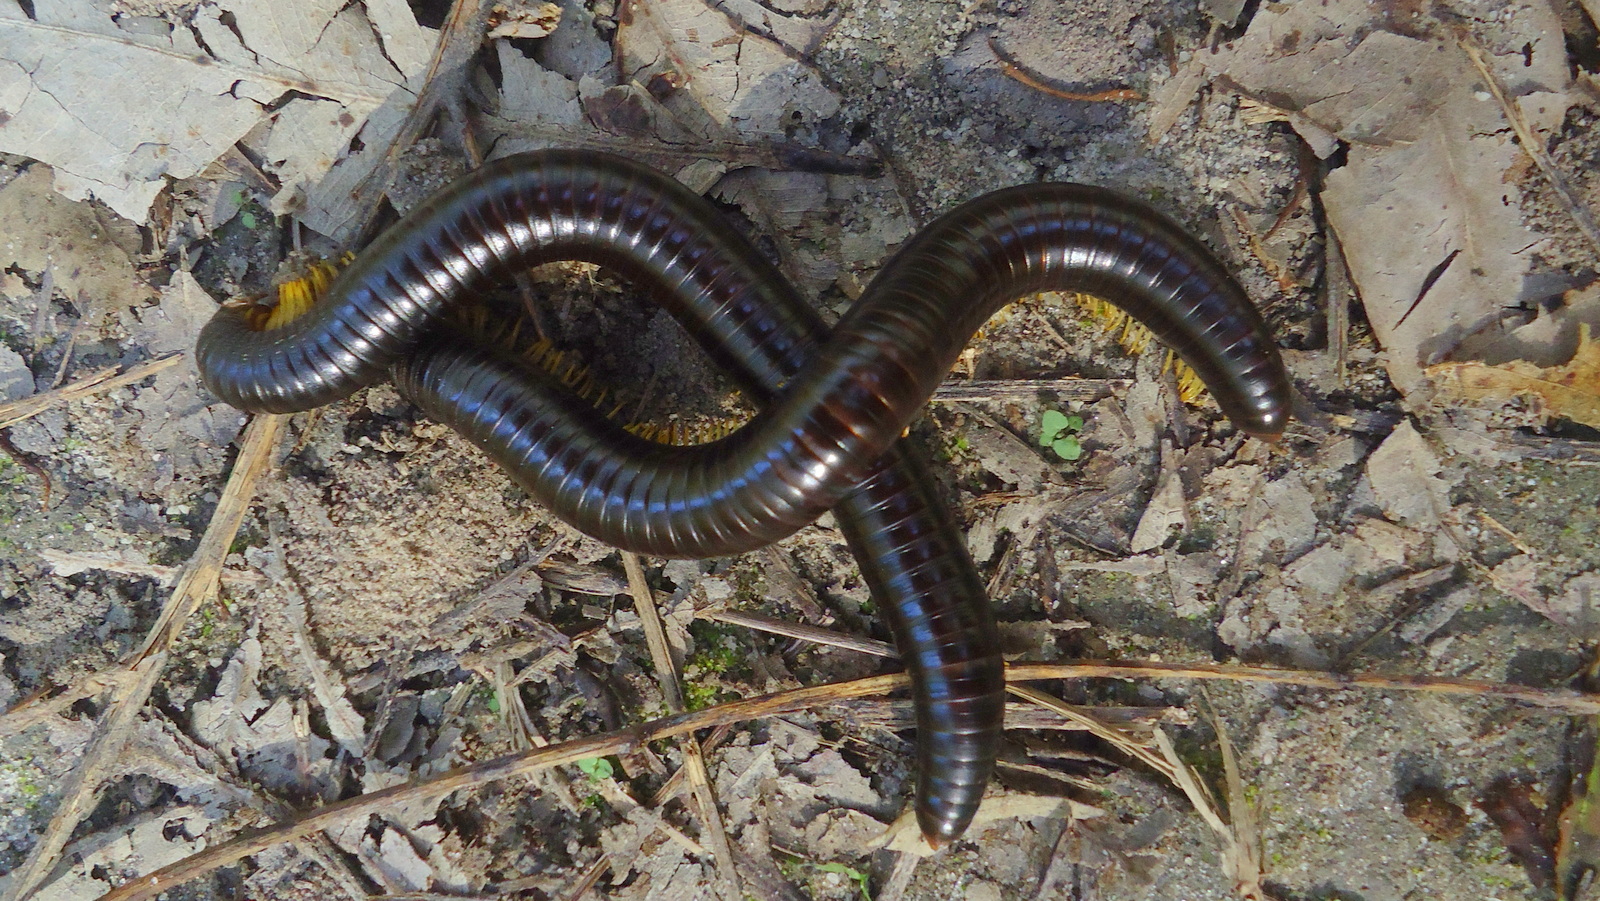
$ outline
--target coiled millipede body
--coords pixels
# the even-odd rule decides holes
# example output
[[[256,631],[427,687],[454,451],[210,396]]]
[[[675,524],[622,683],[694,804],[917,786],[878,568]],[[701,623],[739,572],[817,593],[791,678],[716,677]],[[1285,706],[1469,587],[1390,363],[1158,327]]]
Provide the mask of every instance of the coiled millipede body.
[[[1200,374],[1231,421],[1249,433],[1274,437],[1288,420],[1290,385],[1274,342],[1244,292],[1205,248],[1156,210],[1110,191],[1074,185],[1036,184],[987,194],[942,216],[903,246],[831,331],[775,270],[700,197],[649,168],[604,154],[551,151],[499,159],[447,188],[365,249],[309,312],[274,330],[258,330],[240,310],[225,308],[203,330],[196,352],[203,380],[221,398],[248,411],[291,412],[324,404],[389,376],[430,415],[462,431],[559,517],[596,538],[637,553],[700,558],[744,552],[783,538],[832,508],[911,673],[919,733],[917,815],[924,834],[935,846],[963,833],[991,775],[1001,727],[1005,685],[992,613],[963,541],[923,471],[896,442],[980,325],[1004,303],[1040,290],[1082,291],[1115,302],[1149,328]],[[527,266],[564,258],[609,266],[649,290],[762,409],[751,422],[722,439],[692,447],[667,447],[633,436],[548,375],[508,355],[433,327],[447,307]]]

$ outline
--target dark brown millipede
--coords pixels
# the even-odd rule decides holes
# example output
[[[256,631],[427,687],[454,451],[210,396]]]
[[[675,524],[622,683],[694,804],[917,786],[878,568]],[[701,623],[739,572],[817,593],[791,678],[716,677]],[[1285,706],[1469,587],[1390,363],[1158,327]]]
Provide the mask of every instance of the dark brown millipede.
[[[207,325],[196,348],[203,379],[222,399],[248,410],[286,412],[318,406],[383,378],[388,370],[425,411],[464,432],[559,516],[592,535],[629,551],[695,558],[742,552],[784,537],[832,507],[884,612],[912,677],[918,718],[919,824],[934,845],[960,834],[971,820],[993,767],[1003,708],[1003,679],[992,614],[963,542],[921,471],[895,443],[982,321],[1011,299],[1040,290],[1084,291],[1117,303],[1175,349],[1205,380],[1225,413],[1243,430],[1267,436],[1279,434],[1288,416],[1290,389],[1279,355],[1259,315],[1221,264],[1171,220],[1139,202],[1102,189],[1052,183],[1008,189],[967,202],[921,231],[898,252],[831,333],[778,273],[700,197],[644,166],[601,154],[551,151],[498,160],[443,191],[361,253],[310,312],[279,329],[257,332],[239,311],[226,309]],[[557,259],[585,260],[614,268],[650,290],[763,409],[751,423],[723,439],[691,448],[666,447],[632,437],[559,384],[507,355],[440,334],[429,325],[449,305],[526,266]]]

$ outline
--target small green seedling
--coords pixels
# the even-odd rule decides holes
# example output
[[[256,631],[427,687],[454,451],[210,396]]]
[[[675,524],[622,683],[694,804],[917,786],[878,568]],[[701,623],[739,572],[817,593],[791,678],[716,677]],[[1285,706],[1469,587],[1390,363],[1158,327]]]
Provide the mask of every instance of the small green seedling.
[[[251,199],[242,185],[233,185],[229,191],[228,200],[238,208],[238,216],[241,223],[247,230],[255,230],[258,224],[258,219],[250,207]]]
[[[599,782],[607,780],[612,777],[614,770],[612,763],[608,759],[601,757],[593,757],[576,760],[576,767],[588,777],[591,782]]]
[[[1082,417],[1075,415],[1068,415],[1056,410],[1045,410],[1041,418],[1041,433],[1039,441],[1040,445],[1050,447],[1062,460],[1075,461],[1082,457],[1083,451],[1078,439],[1078,434],[1082,431],[1084,424]]]
[[[841,874],[856,882],[861,892],[864,901],[872,901],[868,888],[868,877],[866,873],[843,864],[831,862],[815,866],[822,872]]]

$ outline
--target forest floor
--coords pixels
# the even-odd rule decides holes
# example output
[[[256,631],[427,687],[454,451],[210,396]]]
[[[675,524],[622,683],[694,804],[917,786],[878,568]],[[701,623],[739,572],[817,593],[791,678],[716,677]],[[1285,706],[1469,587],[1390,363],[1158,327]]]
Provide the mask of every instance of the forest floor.
[[[245,3],[0,2],[0,52],[42,93],[47,70],[94,72],[83,45],[157,57],[127,85],[192,84],[220,108],[178,130],[216,145],[187,173],[150,162],[138,130],[175,113],[111,82],[48,94],[120,153],[117,184],[66,127],[33,127],[16,81],[0,84],[0,521],[0,898],[89,899],[179,860],[203,861],[165,897],[1116,899],[1363,901],[1545,897],[1594,863],[1582,794],[1600,703],[1573,690],[1592,665],[1600,581],[1600,257],[1595,8],[1586,0],[1169,4],[1161,1],[571,0],[529,8],[517,36],[434,52],[449,12],[425,3],[283,4],[266,24]],[[689,710],[896,671],[881,618],[831,517],[760,553],[707,561],[643,561],[651,592],[630,587],[621,554],[560,524],[476,450],[383,384],[311,413],[249,419],[201,389],[188,353],[218,300],[270,289],[289,248],[332,255],[357,244],[374,190],[402,213],[482,154],[574,145],[641,157],[710,196],[830,318],[856,300],[890,251],[944,210],[984,192],[1042,180],[1108,185],[1152,203],[1202,238],[1238,276],[1279,340],[1301,397],[1287,434],[1275,445],[1236,433],[1206,396],[1185,404],[1158,348],[1131,356],[1114,323],[1069,295],[1024,299],[988,325],[910,436],[930,462],[987,581],[1010,664],[1148,663],[1120,678],[1046,678],[1012,702],[998,777],[973,829],[933,855],[907,826],[914,736],[902,691],[827,700],[644,744],[623,731],[673,708],[635,602],[656,604]],[[602,270],[558,263],[533,272],[529,291],[556,343],[656,423],[714,427],[746,409],[729,382],[670,318]],[[302,30],[377,76],[336,81],[334,64],[287,79],[270,51]],[[561,766],[499,771],[431,792],[466,765],[600,736]],[[445,100],[421,137],[406,132],[391,82],[437,86]],[[426,788],[299,829],[315,809],[414,781]],[[286,830],[227,860],[202,855],[274,823]]]

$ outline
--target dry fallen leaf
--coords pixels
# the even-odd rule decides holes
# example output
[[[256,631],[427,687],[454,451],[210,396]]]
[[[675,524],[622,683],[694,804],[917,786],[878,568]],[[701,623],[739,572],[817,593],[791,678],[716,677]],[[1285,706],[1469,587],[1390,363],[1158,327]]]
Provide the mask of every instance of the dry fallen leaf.
[[[1322,197],[1376,336],[1386,352],[1389,376],[1403,393],[1419,386],[1423,366],[1437,361],[1522,298],[1546,239],[1523,224],[1522,196],[1515,173],[1528,159],[1508,127],[1503,111],[1450,31],[1441,26],[1400,34],[1383,24],[1383,12],[1363,0],[1331,0],[1321,3],[1264,6],[1241,39],[1207,61],[1255,100],[1272,106],[1324,154],[1334,151],[1337,137],[1349,147],[1347,162],[1330,173]],[[1501,42],[1487,62],[1539,131],[1558,128],[1569,104],[1567,65],[1554,12],[1542,4],[1509,5],[1499,28],[1523,40]],[[1352,46],[1350,34],[1367,35]]]
[[[996,789],[986,795],[972,822],[971,836],[981,835],[983,828],[991,824],[1014,819],[1038,819],[1057,822],[1075,822],[1104,816],[1100,808],[1070,799]],[[916,823],[914,811],[909,808],[887,827],[876,845],[884,849],[925,858],[937,853],[928,846]]]
[[[35,389],[33,374],[23,357],[8,347],[0,346],[0,402],[15,400],[33,394]]]
[[[1440,475],[1443,468],[1438,456],[1411,424],[1407,421],[1400,424],[1369,457],[1365,471],[1380,507],[1389,520],[1426,531],[1438,528],[1443,517],[1451,508],[1449,494],[1453,484]]]
[[[1448,363],[1429,367],[1425,373],[1455,398],[1471,402],[1500,402],[1513,397],[1523,397],[1538,400],[1547,416],[1564,418],[1593,427],[1600,427],[1600,340],[1595,339],[1588,323],[1579,323],[1579,347],[1570,362],[1560,366],[1542,368],[1518,360],[1496,367],[1476,362]]]
[[[294,3],[225,2],[201,5],[177,19],[127,15],[110,0],[37,0],[26,8],[15,0],[0,0],[0,45],[9,64],[0,67],[0,149],[54,165],[57,188],[76,200],[92,195],[132,221],[143,223],[156,194],[172,179],[195,176],[264,120],[278,116],[302,136],[310,132],[342,149],[348,133],[425,66],[432,37],[418,27],[404,3],[394,0],[347,4],[339,0],[300,0]],[[305,115],[298,104],[332,101],[339,109]],[[307,179],[305,171],[279,170],[287,185]],[[331,162],[309,153],[315,166]]]
[[[143,305],[154,296],[152,288],[137,274],[128,248],[111,239],[91,205],[67,200],[52,188],[52,172],[45,166],[33,166],[0,189],[0,269],[15,269],[34,274],[51,273],[57,293],[76,302],[80,297],[99,304],[102,311],[122,310]],[[5,149],[7,128],[0,127],[0,150]],[[0,92],[0,111],[6,107]]]
[[[206,847],[205,833],[217,819],[216,813],[200,805],[184,804],[157,812],[145,812],[129,820],[85,836],[69,846],[67,858],[70,862],[53,882],[30,896],[38,901],[90,901],[103,895],[123,876],[146,872],[177,861]]]
[[[778,43],[740,29],[725,13],[696,0],[662,0],[649,4],[634,4],[632,20],[624,20],[616,41],[626,77],[659,93],[665,106],[685,125],[702,131],[704,139],[715,140],[729,133],[775,137],[801,133],[812,124],[836,115],[840,107],[839,97],[812,68],[790,56]]]
[[[1181,534],[1187,532],[1190,524],[1187,502],[1184,496],[1182,482],[1175,471],[1163,474],[1151,499],[1141,517],[1130,543],[1130,550],[1137,555],[1160,547],[1166,543],[1175,528]]]
[[[1588,769],[1581,780],[1574,782],[1571,797],[1559,817],[1559,837],[1556,844],[1554,873],[1558,897],[1564,899],[1578,897],[1574,892],[1586,877],[1592,878],[1600,866],[1600,755],[1595,755],[1592,750]]]
[[[495,6],[488,38],[504,38],[531,39],[549,36],[560,24],[562,16],[561,8],[555,4],[546,2],[530,8],[512,9],[499,5]]]

